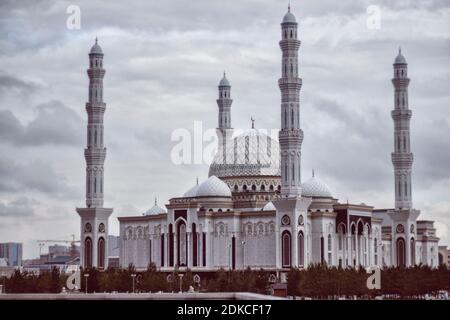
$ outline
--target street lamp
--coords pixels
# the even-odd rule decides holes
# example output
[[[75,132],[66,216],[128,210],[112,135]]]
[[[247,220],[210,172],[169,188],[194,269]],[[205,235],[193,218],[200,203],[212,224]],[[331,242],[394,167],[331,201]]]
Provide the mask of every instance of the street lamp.
[[[85,292],[87,295],[88,291],[88,281],[89,273],[85,273],[84,275],[85,279]]]
[[[132,283],[133,291],[131,292],[135,293],[135,282],[136,274],[132,273],[134,274],[131,274],[132,279]]]
[[[182,293],[182,279],[184,275],[185,274],[178,274],[178,275],[180,279],[180,293]]]

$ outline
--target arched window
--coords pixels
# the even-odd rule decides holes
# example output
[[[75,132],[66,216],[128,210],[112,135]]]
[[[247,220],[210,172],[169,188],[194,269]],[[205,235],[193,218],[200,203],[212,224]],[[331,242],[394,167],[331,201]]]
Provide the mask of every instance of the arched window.
[[[295,110],[291,109],[291,126],[294,127],[294,111]]]
[[[285,108],[284,113],[284,118],[285,128],[287,128],[287,112]]]
[[[256,191],[256,186],[254,183],[251,188],[253,190],[251,191]]]
[[[303,267],[305,263],[304,258],[304,235],[302,231],[300,231],[298,235],[298,265],[301,267]]]
[[[407,149],[406,140],[406,136],[404,136],[403,139],[403,147],[406,152]]]
[[[103,269],[105,266],[105,241],[103,237],[100,237],[98,241],[98,267],[99,269]]]
[[[405,179],[404,186],[404,191],[406,197],[408,193],[407,183]]]
[[[94,178],[94,193],[98,192],[97,191],[97,180],[95,176]]]
[[[405,267],[406,265],[406,259],[405,246],[405,242],[403,238],[398,238],[396,246],[397,250],[397,266],[401,267]]]
[[[378,243],[377,238],[374,238],[374,264],[377,265],[378,265]]]
[[[263,183],[260,188],[261,191],[265,191],[265,186]]]
[[[244,191],[247,191],[247,185],[244,184],[242,188]]]
[[[90,237],[87,237],[85,240],[85,246],[84,251],[85,255],[84,260],[84,264],[85,268],[91,268],[92,266],[92,241]]]
[[[274,186],[272,185],[270,185],[269,188],[270,191],[274,191]]]
[[[295,166],[293,162],[292,164],[292,182],[294,182],[295,178]]]
[[[287,32],[287,31],[286,29],[284,33],[285,37],[286,39],[288,37]]]
[[[164,234],[161,234],[160,241],[160,252],[161,256],[160,257],[161,261],[160,265],[163,267],[165,263],[164,261],[165,259],[165,239]]]
[[[332,265],[332,237],[330,233],[328,236],[328,264],[331,265]]]
[[[169,249],[168,255],[169,261],[169,265],[170,267],[174,266],[174,240],[173,225],[171,224],[169,224],[169,235],[168,233]]]
[[[282,267],[287,268],[291,267],[291,235],[289,231],[284,231],[282,234]]]
[[[177,241],[178,265],[181,266],[187,266],[187,238],[186,225],[183,220],[181,220],[178,225],[177,236]]]
[[[89,194],[91,191],[91,180],[89,175],[87,178],[87,193]]]
[[[234,185],[234,191],[237,192],[238,190],[238,185]]]
[[[97,129],[95,129],[94,134],[94,145],[97,145]]]
[[[197,239],[198,237],[196,229],[196,224],[194,223],[192,223],[192,255],[193,255],[192,259],[192,263],[195,268],[198,264],[198,241]]]
[[[414,238],[411,238],[410,243],[411,260],[411,265],[415,266],[413,265],[417,264],[415,262],[416,259],[415,258],[415,242]]]

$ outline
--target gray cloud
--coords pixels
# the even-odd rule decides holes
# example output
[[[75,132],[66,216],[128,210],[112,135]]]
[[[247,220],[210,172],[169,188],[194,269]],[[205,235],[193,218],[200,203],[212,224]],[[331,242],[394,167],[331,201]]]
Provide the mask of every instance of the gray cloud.
[[[4,192],[21,194],[28,191],[36,191],[61,198],[72,198],[80,195],[77,190],[70,186],[66,179],[63,175],[57,173],[50,165],[39,160],[34,160],[28,163],[20,162],[8,157],[2,157],[0,160],[0,192]]]
[[[35,146],[39,146],[47,144],[62,145],[80,145],[81,141],[80,129],[82,126],[82,121],[79,115],[69,108],[65,106],[59,101],[52,101],[42,104],[36,107],[37,114],[35,118],[26,125],[22,125],[20,122],[10,110],[0,110],[0,136],[4,139],[18,145]]]
[[[0,201],[0,218],[5,217],[12,217],[16,218],[29,217],[34,215],[35,211],[33,206],[39,203],[35,200],[24,197],[21,197],[17,199],[8,203]]]

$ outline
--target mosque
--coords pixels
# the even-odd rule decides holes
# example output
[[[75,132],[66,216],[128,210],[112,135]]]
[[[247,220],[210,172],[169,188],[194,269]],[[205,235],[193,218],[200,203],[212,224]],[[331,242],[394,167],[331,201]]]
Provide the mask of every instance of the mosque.
[[[289,8],[281,23],[281,77],[278,82],[281,93],[280,132],[277,140],[253,128],[238,135],[233,135],[231,112],[232,103],[230,83],[225,74],[218,85],[218,152],[209,168],[209,178],[194,185],[182,195],[171,198],[165,206],[156,204],[142,215],[119,217],[121,242],[120,265],[127,268],[132,263],[139,271],[154,263],[159,270],[169,272],[177,268],[181,271],[189,269],[198,274],[222,269],[264,269],[280,275],[293,267],[306,268],[313,263],[325,263],[331,266],[353,267],[366,266],[409,266],[424,264],[434,267],[438,266],[438,240],[433,221],[417,220],[420,212],[412,207],[411,179],[413,156],[410,147],[410,133],[409,124],[412,113],[408,106],[408,84],[407,63],[400,50],[393,64],[394,108],[391,113],[394,124],[394,150],[392,154],[395,189],[395,207],[390,209],[376,209],[371,205],[343,203],[334,197],[332,190],[314,174],[303,183],[301,177],[301,151],[303,132],[300,126],[300,92],[302,85],[298,65],[298,51],[301,43],[298,39],[296,18]],[[86,208],[77,208],[81,221],[82,267],[107,268],[108,230],[108,219],[113,209],[103,207],[103,168],[106,152],[103,142],[103,116],[106,106],[103,100],[103,51],[96,41],[89,54],[89,99],[85,106],[88,116],[86,159]]]

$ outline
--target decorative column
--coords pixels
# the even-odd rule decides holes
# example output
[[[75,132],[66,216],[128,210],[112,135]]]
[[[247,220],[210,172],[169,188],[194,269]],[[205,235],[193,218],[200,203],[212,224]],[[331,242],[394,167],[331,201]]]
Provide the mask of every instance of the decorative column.
[[[107,105],[103,101],[103,78],[105,74],[105,69],[103,69],[103,52],[96,39],[94,44],[89,54],[89,68],[87,71],[89,78],[89,86],[88,101],[86,104],[86,111],[88,115],[87,136],[87,147],[84,152],[86,163],[86,208],[77,208],[77,211],[81,218],[81,267],[86,268],[95,267],[101,269],[107,268],[108,260],[108,220],[113,210],[112,208],[103,208],[104,196],[104,162],[106,155],[106,150],[103,139],[104,135],[103,116]]]

